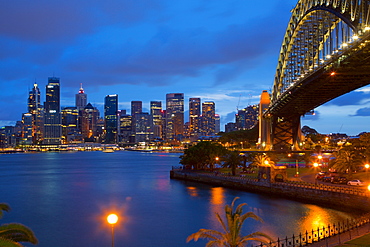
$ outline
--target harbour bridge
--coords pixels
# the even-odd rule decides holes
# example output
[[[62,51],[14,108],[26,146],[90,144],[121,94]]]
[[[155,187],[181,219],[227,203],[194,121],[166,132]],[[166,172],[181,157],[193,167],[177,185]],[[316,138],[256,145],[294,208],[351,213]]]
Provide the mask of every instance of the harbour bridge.
[[[275,150],[287,148],[299,151],[301,143],[300,117],[317,107],[339,96],[369,84],[370,80],[370,0],[300,0],[293,10],[283,41],[280,52],[271,95],[263,96],[267,91],[262,92],[260,107],[260,134],[259,143],[264,150]]]

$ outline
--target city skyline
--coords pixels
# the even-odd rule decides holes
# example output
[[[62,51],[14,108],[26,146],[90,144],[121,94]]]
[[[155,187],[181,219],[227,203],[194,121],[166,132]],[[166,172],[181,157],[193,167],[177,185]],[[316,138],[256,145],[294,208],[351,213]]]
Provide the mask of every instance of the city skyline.
[[[61,106],[74,106],[74,96],[82,83],[87,94],[89,102],[103,112],[105,95],[116,94],[120,95],[119,109],[130,109],[131,101],[139,100],[144,102],[143,107],[148,113],[150,101],[165,101],[164,95],[168,93],[184,93],[186,98],[202,98],[202,101],[215,101],[217,113],[221,115],[221,130],[227,122],[234,122],[236,110],[258,103],[262,90],[271,90],[282,40],[296,0],[282,1],[250,2],[237,0],[230,3],[219,1],[180,1],[174,2],[162,0],[153,1],[149,4],[143,1],[132,3],[117,0],[109,3],[88,3],[84,1],[74,1],[73,6],[67,2],[45,1],[34,3],[10,2],[2,5],[0,19],[7,24],[0,27],[0,42],[3,48],[0,53],[2,60],[0,67],[0,84],[3,89],[0,93],[0,126],[11,125],[22,118],[21,114],[27,112],[26,98],[35,81],[41,89],[46,86],[48,77],[53,76],[61,78]],[[361,132],[370,130],[369,122],[370,108],[369,86],[343,96],[315,109],[316,115],[303,117],[301,126],[307,125],[322,133],[338,132],[356,135]],[[189,110],[186,103],[185,111]]]

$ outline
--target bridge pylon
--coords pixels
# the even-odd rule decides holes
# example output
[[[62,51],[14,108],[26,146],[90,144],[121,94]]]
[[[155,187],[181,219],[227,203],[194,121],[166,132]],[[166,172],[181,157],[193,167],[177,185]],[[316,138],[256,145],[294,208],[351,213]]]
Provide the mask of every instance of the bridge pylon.
[[[259,135],[258,144],[260,149],[265,150],[270,150],[272,149],[271,136],[271,118],[268,116],[264,116],[264,113],[268,108],[270,104],[270,96],[266,89],[261,94],[260,98],[259,109]]]
[[[277,116],[270,114],[265,114],[265,112],[268,108],[270,104],[270,96],[268,92],[264,90],[261,95],[260,99],[259,110],[259,134],[258,145],[261,150],[289,151],[294,150],[301,150],[301,145],[303,138],[301,130],[300,119],[301,116],[298,114],[293,114],[285,117],[281,116]]]

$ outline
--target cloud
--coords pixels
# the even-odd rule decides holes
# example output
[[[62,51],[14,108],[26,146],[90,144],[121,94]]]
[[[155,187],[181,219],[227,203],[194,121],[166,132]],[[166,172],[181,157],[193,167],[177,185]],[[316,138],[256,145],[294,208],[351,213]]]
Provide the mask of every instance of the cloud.
[[[320,112],[318,111],[314,111],[314,114],[307,114],[302,117],[303,120],[308,121],[316,121],[320,120]]]
[[[354,115],[348,115],[352,117],[353,116],[370,116],[370,107],[364,107],[366,108],[362,108],[358,109]]]
[[[370,102],[370,95],[367,90],[363,89],[361,90],[356,90],[338,97],[334,99],[327,103],[326,104],[330,106],[330,105],[341,106],[360,105],[366,104],[366,103]]]

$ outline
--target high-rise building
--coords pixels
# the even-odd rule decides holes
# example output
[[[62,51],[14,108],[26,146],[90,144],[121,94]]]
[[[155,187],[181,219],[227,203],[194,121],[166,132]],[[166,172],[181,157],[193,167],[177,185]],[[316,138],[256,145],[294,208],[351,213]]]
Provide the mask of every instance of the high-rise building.
[[[31,91],[29,91],[28,104],[28,111],[32,116],[32,143],[34,144],[38,144],[42,142],[43,138],[44,115],[44,111],[43,107],[41,103],[40,96],[41,94],[37,84],[35,83]]]
[[[84,108],[87,104],[87,94],[84,93],[84,89],[82,87],[82,82],[78,93],[78,94],[75,95],[75,104],[78,110],[80,110]]]
[[[200,131],[200,126],[201,106],[201,99],[199,98],[190,98],[189,101],[189,131],[190,137],[197,137]]]
[[[169,140],[180,140],[182,137],[184,133],[183,129],[184,127],[184,94],[182,93],[168,93],[170,94],[166,94],[166,139]]]
[[[202,134],[205,136],[211,136],[215,135],[216,130],[215,113],[215,104],[216,103],[208,101],[210,102],[206,102],[202,103]]]
[[[235,115],[236,121],[237,130],[248,130],[254,127],[258,122],[258,112],[259,106],[257,105],[251,105],[247,107],[237,111],[239,112]]]
[[[121,144],[133,143],[135,142],[133,133],[132,128],[132,116],[128,114],[126,114],[126,111],[121,110],[118,115],[119,119],[119,127],[118,142]]]
[[[134,119],[135,114],[139,114],[142,113],[142,101],[131,101],[131,115]]]
[[[65,107],[61,110],[62,120],[62,144],[78,143],[82,142],[82,140],[80,132],[78,129],[78,112],[79,114],[77,107]]]
[[[32,125],[33,127],[33,118],[32,114],[28,113],[24,113],[23,115],[22,113],[22,124],[23,126],[21,142],[22,145],[31,145],[33,140],[32,129],[33,131]]]
[[[221,121],[220,116],[219,114],[215,114],[215,134],[218,134],[220,131],[220,119]]]
[[[118,96],[119,95],[116,94],[112,95],[107,95],[105,98],[104,119],[105,117],[105,132],[106,130],[105,137],[105,143],[109,144],[113,144],[116,143],[117,137],[118,118],[117,113],[118,115]]]
[[[135,143],[142,142],[147,142],[151,140],[153,136],[152,123],[153,122],[152,117],[149,113],[141,112],[143,113],[135,114]]]
[[[94,142],[99,135],[98,132],[98,127],[97,127],[100,114],[99,110],[95,107],[94,107],[89,103],[88,103],[81,112],[82,113],[81,122],[81,127],[82,137],[84,138],[85,142]]]
[[[60,79],[56,77],[48,77],[48,83],[46,87],[46,100],[44,104],[45,113],[44,124],[44,139],[43,144],[60,144],[62,135],[60,107]]]
[[[163,128],[162,111],[162,102],[160,101],[151,101],[150,104],[150,114],[152,117],[153,122],[152,124],[153,128],[153,132],[154,138],[159,139],[157,138],[161,139],[162,137]]]

